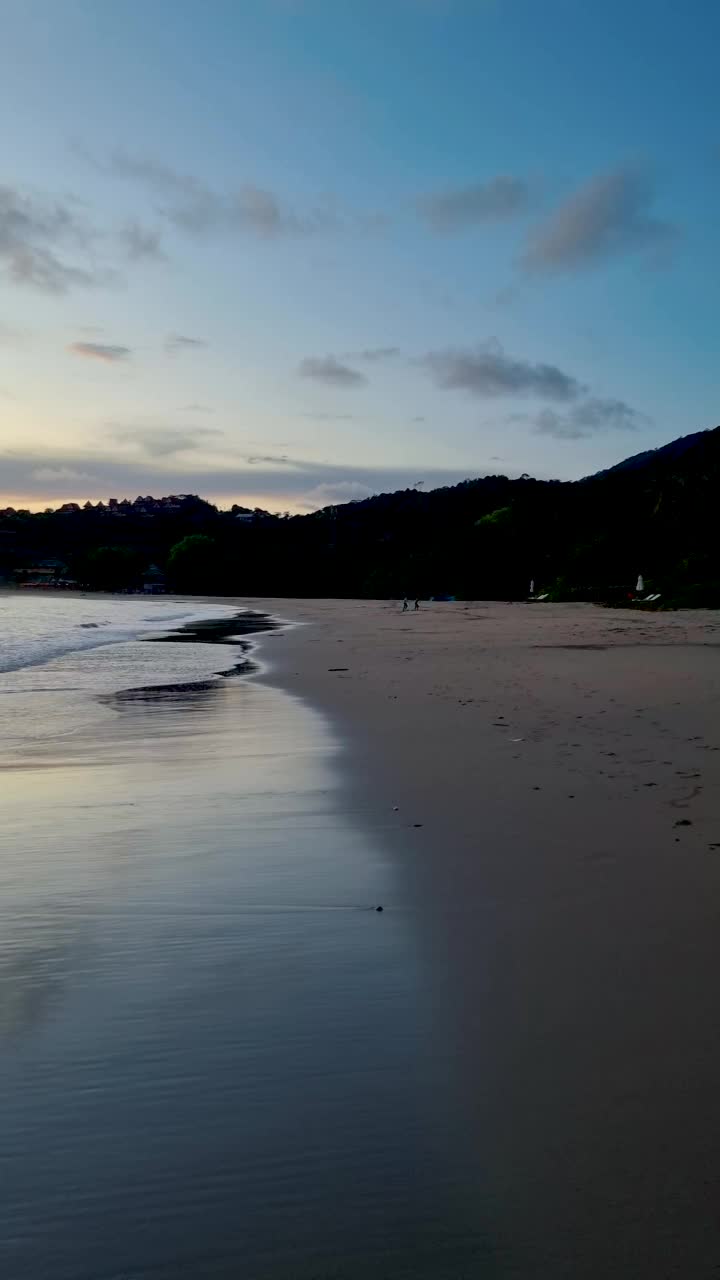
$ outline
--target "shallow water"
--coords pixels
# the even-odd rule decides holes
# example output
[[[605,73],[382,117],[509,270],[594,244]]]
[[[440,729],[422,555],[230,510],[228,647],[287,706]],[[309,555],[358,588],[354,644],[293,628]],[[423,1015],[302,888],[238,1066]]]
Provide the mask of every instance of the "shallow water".
[[[0,1272],[5,1280],[172,1280],[181,1277],[453,1276],[456,1253],[470,1258],[474,1249],[447,1162],[443,1109],[438,1104],[412,917],[397,868],[345,815],[335,764],[339,747],[325,721],[305,705],[254,680],[183,682],[228,666],[226,651],[204,644],[151,644],[128,640],[73,652],[3,676],[0,889],[0,1164]],[[132,685],[173,684],[162,694],[115,696]],[[75,622],[87,620],[84,602],[76,602]]]

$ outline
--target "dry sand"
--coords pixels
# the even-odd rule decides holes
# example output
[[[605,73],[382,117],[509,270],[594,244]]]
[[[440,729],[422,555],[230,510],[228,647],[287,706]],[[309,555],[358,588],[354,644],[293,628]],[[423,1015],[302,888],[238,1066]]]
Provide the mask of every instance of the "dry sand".
[[[469,1210],[487,1221],[499,1251],[498,1276],[707,1277],[720,1271],[720,789],[720,617],[711,613],[646,614],[578,606],[437,604],[404,615],[391,603],[251,600],[240,602],[307,624],[260,640],[266,679],[310,700],[328,713],[344,737],[349,809],[384,842],[397,865],[395,898],[385,908],[416,912],[419,957],[438,1024],[437,1057],[452,1074],[447,1117],[466,1149]]]

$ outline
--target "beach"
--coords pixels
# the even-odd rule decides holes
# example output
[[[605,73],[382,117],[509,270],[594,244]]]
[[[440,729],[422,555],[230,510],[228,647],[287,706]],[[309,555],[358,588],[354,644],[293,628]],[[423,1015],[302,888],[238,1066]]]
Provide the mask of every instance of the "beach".
[[[0,1266],[4,1280],[213,1280],[243,1274],[268,1280],[378,1274],[433,1277],[474,1257],[479,1244],[457,1191],[453,1153],[435,1097],[431,1029],[424,1005],[412,911],[375,908],[408,895],[392,886],[401,870],[352,813],[337,769],[343,744],[321,711],[269,684],[244,678],[250,659],[246,611],[232,627],[242,646],[215,643],[237,610],[225,602],[63,597],[28,600],[4,596],[3,651],[14,665],[0,675],[0,827],[0,1125],[3,1131]],[[201,622],[213,616],[214,638]]]
[[[192,608],[195,631],[182,645],[133,634],[86,652],[76,649],[8,676],[0,708],[23,730],[3,750],[2,945],[0,949],[0,1114],[4,1135],[0,1254],[7,1280],[165,1280],[246,1275],[256,1280],[507,1277],[712,1277],[720,1264],[720,1134],[717,948],[720,890],[720,621],[714,613],[648,614],[574,606],[441,603],[404,615],[393,602],[260,600],[170,601],[167,610]],[[241,609],[281,624],[243,639],[242,650],[204,642],[196,626],[204,611],[223,626]]]
[[[469,1155],[468,1191],[477,1223],[489,1231],[496,1275],[528,1276],[710,1276],[720,1263],[720,1238],[715,1209],[720,1178],[720,1105],[715,1084],[720,1061],[717,963],[720,914],[720,622],[713,612],[653,614],[579,606],[433,604],[409,615],[388,604],[283,602],[282,611],[308,624],[264,643],[272,678],[324,708],[354,744],[346,768],[356,813],[396,852],[415,916],[426,998],[435,1012],[451,1118]]]

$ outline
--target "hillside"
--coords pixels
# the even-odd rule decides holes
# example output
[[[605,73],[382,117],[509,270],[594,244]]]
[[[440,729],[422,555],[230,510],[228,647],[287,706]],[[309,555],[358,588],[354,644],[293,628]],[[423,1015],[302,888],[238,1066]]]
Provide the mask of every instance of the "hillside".
[[[700,431],[677,439],[666,445],[631,456],[595,475],[606,475],[628,470],[635,470],[648,464],[664,460],[676,460],[701,441],[708,432]]]
[[[192,495],[81,508],[69,504],[55,513],[0,512],[0,574],[19,579],[41,561],[56,560],[58,571],[90,586],[138,586],[150,563],[169,571],[169,584],[179,589],[238,594],[392,597],[410,595],[452,594],[468,598],[523,598],[531,580],[560,598],[612,599],[632,590],[638,572],[667,600],[720,606],[720,571],[717,565],[720,477],[720,428],[684,437],[577,483],[491,476],[428,492],[411,489],[325,509],[308,515],[282,518],[237,507],[225,512]],[[171,557],[172,548],[189,535],[193,541]]]

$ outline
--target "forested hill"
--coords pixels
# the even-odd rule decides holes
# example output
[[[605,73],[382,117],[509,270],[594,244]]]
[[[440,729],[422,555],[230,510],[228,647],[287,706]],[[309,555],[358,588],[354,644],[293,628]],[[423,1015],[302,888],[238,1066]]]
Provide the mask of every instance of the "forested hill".
[[[636,469],[645,466],[650,462],[667,461],[674,461],[701,442],[705,437],[713,433],[702,430],[677,439],[664,446],[633,455],[616,464],[612,467],[596,474],[605,475],[623,470]]]
[[[27,580],[29,571],[54,560],[57,573],[91,587],[118,588],[141,585],[151,564],[167,575],[168,585],[183,590],[240,594],[393,597],[449,594],[469,598],[524,598],[530,582],[560,598],[613,599],[633,589],[638,572],[670,602],[720,605],[719,532],[720,430],[690,435],[577,483],[491,476],[428,492],[412,489],[333,507],[304,516],[280,517],[236,507],[223,512],[194,495],[81,507],[69,504],[57,511],[38,514],[8,510],[0,514],[0,574],[11,580]]]

